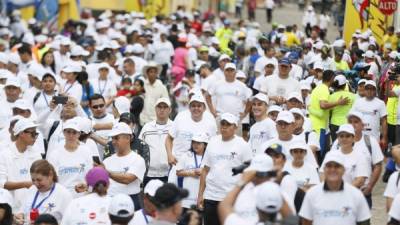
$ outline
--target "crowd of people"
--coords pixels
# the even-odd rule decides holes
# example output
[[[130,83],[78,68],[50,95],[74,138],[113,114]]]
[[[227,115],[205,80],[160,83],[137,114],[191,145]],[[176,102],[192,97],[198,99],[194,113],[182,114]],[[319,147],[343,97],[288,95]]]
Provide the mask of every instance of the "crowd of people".
[[[398,102],[400,89],[400,30],[389,26],[382,44],[378,44],[370,30],[354,32],[350,44],[339,38],[332,42],[326,40],[327,27],[321,27],[310,19],[314,8],[307,6],[303,27],[272,23],[271,27],[261,27],[259,23],[240,20],[234,23],[224,12],[216,16],[209,12],[190,11],[181,6],[170,16],[159,15],[149,20],[141,12],[117,13],[105,11],[95,18],[88,9],[83,9],[80,21],[68,21],[60,32],[54,32],[33,18],[25,22],[17,9],[0,20],[0,224],[70,225],[89,224],[171,225],[176,224],[232,225],[275,224],[328,225],[332,224],[371,225],[372,193],[380,179],[387,183],[382,198],[386,198],[389,225],[400,224],[399,168],[400,164],[400,115]]]

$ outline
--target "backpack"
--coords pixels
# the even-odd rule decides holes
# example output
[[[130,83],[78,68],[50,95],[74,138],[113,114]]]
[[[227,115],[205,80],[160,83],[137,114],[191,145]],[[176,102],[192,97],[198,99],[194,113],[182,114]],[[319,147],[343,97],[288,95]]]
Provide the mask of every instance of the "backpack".
[[[36,103],[41,94],[41,92],[37,92],[34,97],[33,100],[33,105]]]
[[[299,213],[305,196],[306,192],[301,189],[298,186],[295,195],[294,202],[295,208],[297,213]],[[290,174],[289,172],[285,171],[284,170],[282,178],[279,182],[278,184],[280,185],[281,182],[285,176]]]

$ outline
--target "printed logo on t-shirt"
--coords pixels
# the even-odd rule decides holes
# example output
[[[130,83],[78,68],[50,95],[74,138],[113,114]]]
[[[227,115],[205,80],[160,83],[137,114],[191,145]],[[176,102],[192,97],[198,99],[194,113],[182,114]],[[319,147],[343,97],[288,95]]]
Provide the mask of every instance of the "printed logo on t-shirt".
[[[127,173],[129,169],[129,167],[124,167],[123,169],[124,173]]]
[[[44,208],[44,213],[52,212],[52,211],[55,207],[55,203],[49,203],[45,205]]]
[[[58,171],[60,176],[63,175],[77,173],[83,173],[85,170],[86,165],[82,163],[83,164],[79,164],[79,166],[64,167],[60,167]]]
[[[19,173],[21,174],[19,175],[24,175],[28,174],[28,169],[24,168],[22,169],[20,169]]]
[[[319,216],[326,218],[331,218],[340,217],[342,218],[350,216],[352,213],[352,208],[348,206],[345,206],[341,209],[325,209],[327,210],[321,209],[316,211],[316,215]]]

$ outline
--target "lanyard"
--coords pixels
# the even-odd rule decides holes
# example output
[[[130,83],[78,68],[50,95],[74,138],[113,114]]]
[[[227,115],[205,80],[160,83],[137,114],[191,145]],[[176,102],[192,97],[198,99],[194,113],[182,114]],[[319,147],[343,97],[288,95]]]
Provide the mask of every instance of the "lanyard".
[[[106,88],[108,80],[106,80],[104,86],[103,85],[103,90],[101,90],[100,85],[100,78],[98,81],[98,86],[99,92],[102,96]]]
[[[39,209],[40,207],[44,202],[45,201],[50,197],[53,192],[55,188],[55,184],[53,184],[52,189],[51,187],[50,193],[35,206],[39,193],[39,191],[36,192],[32,205],[31,204],[31,209]]]
[[[64,89],[64,93],[68,93],[68,92],[74,85],[76,81],[74,81],[69,87],[69,89],[68,87],[66,91],[65,88],[67,84],[65,85],[63,91]]]
[[[47,106],[49,107],[49,105],[48,101],[44,92],[42,92],[42,94]]]
[[[141,209],[142,213],[146,223],[147,225],[149,222],[147,216],[143,209]]]
[[[196,168],[200,168],[201,163],[203,159],[204,153],[201,158],[200,164],[198,164],[197,158],[195,152],[193,155],[194,155],[195,166]]]

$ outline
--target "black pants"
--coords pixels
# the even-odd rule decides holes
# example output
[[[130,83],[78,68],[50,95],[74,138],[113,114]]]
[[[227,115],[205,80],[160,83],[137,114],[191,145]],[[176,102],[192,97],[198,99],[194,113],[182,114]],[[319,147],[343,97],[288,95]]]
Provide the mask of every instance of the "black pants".
[[[391,145],[395,145],[396,141],[396,125],[394,125],[388,124],[388,142],[391,143],[393,144]]]
[[[131,197],[131,198],[134,204],[135,210],[141,209],[142,207],[141,200],[140,196],[142,195],[139,193],[137,194],[128,195]]]
[[[255,10],[249,9],[248,12],[248,18],[250,21],[254,21],[255,19]]]
[[[340,127],[332,124],[329,125],[331,137],[332,141],[332,143],[337,139],[337,135],[336,132],[337,132],[339,128]]]
[[[162,66],[162,70],[160,74],[160,80],[161,80],[163,84],[167,85],[167,84],[169,81],[169,79],[167,75],[168,68],[168,64],[163,64]]]
[[[241,14],[242,7],[238,6],[236,6],[235,9],[235,15],[236,17],[241,19],[243,17],[241,16],[242,12]]]
[[[144,176],[143,183],[143,189],[149,181],[157,179],[162,181],[163,183],[167,183],[168,181],[168,176],[162,177],[150,177],[146,176],[145,178]]]
[[[268,9],[267,7],[266,11],[267,21],[269,23],[271,23],[272,19],[272,9]]]
[[[207,225],[221,225],[218,215],[218,207],[219,201],[207,200],[206,198],[204,201],[204,224]]]
[[[368,195],[364,195],[365,199],[366,198],[369,208],[372,209],[372,195],[370,194]]]

